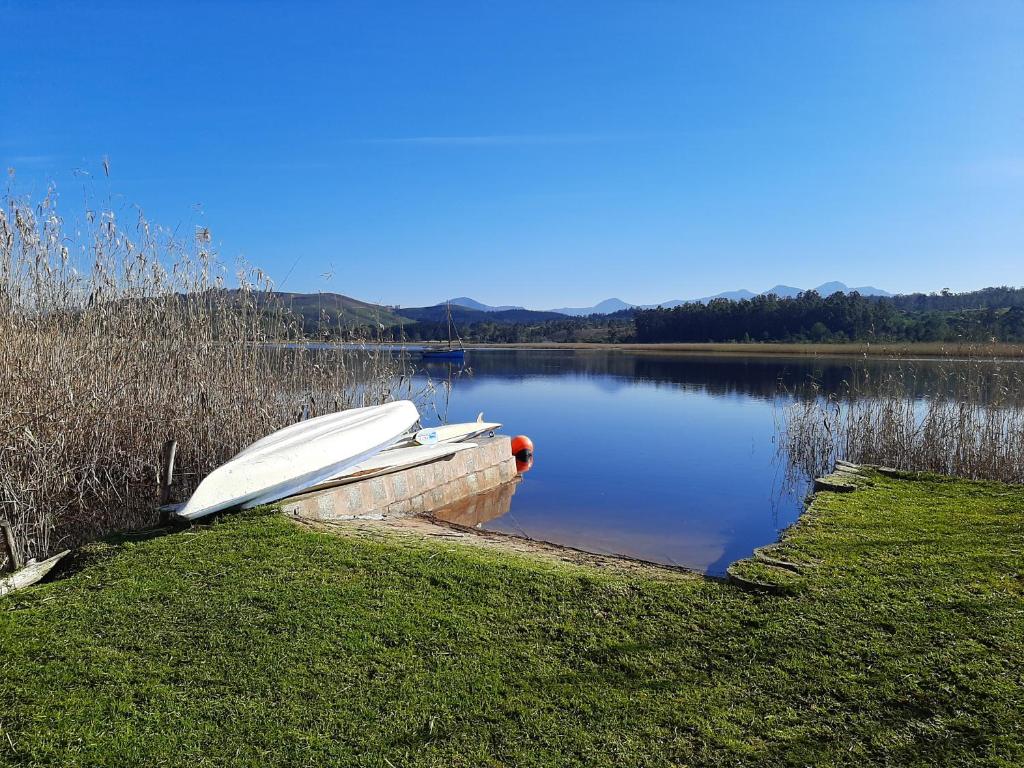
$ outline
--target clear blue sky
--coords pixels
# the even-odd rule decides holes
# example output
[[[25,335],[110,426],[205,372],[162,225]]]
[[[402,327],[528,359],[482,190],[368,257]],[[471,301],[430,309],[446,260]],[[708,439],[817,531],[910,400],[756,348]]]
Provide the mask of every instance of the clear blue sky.
[[[529,306],[586,305],[613,295],[639,304],[736,288],[765,289],[778,282],[804,287],[833,279],[903,291],[1024,283],[1024,2],[568,2],[166,3],[49,3],[0,0],[4,66],[0,98],[0,167],[15,166],[18,191],[38,196],[52,178],[72,208],[84,182],[73,169],[99,170],[102,156],[110,157],[112,175],[91,183],[166,225],[208,224],[225,257],[243,256],[268,270],[284,290],[332,290],[369,300],[418,306],[456,295]]]

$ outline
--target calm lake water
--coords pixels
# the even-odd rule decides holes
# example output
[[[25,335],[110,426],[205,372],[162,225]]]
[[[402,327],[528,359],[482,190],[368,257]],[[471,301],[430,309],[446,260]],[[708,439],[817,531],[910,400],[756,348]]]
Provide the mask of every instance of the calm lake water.
[[[600,553],[617,553],[722,575],[730,562],[749,555],[754,547],[771,542],[800,515],[807,489],[805,482],[786,482],[785,464],[776,450],[776,425],[791,397],[786,392],[814,377],[826,391],[838,390],[850,371],[850,361],[653,354],[607,351],[469,350],[465,368],[415,361],[435,383],[452,382],[446,410],[443,385],[437,396],[438,413],[424,416],[424,424],[473,420],[481,410],[488,419],[504,423],[504,434],[527,434],[535,444],[537,459],[510,499],[498,500],[492,520],[478,514],[468,522],[493,530],[525,535]]]

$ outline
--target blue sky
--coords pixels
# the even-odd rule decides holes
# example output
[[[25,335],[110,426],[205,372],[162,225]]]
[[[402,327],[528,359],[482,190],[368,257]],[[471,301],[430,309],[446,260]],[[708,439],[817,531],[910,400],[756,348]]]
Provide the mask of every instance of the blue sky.
[[[833,279],[903,291],[1024,283],[1024,2],[636,2],[226,3],[34,3],[0,1],[5,56],[0,101],[0,167],[15,167],[17,192],[37,197],[54,180],[71,210],[85,187],[120,204],[138,204],[152,220],[171,226],[208,225],[226,258],[243,257],[269,271],[284,290],[340,292],[368,300],[419,306],[457,295],[539,308],[589,304],[613,295],[638,304],[783,283],[804,287]],[[110,179],[100,171],[102,156],[110,158]]]

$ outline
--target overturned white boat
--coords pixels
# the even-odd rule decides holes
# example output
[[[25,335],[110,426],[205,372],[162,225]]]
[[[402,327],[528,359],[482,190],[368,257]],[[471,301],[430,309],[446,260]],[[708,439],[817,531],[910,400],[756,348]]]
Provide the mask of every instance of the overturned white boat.
[[[188,501],[175,513],[178,517],[192,520],[232,507],[250,508],[282,499],[324,482],[399,441],[420,417],[411,401],[398,401],[380,406],[352,409],[300,422],[273,433],[252,444],[205,478]]]

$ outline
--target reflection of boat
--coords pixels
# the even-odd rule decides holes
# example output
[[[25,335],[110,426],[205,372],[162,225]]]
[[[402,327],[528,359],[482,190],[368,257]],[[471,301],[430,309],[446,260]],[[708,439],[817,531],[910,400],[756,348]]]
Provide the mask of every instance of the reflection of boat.
[[[448,328],[448,339],[447,346],[433,349],[427,349],[422,352],[422,358],[429,360],[445,360],[460,361],[464,359],[465,353],[461,340],[458,336],[457,329],[455,332],[455,337],[458,341],[458,347],[455,346],[453,340],[453,323],[451,311],[451,304],[449,300],[446,305],[446,309]]]
[[[411,401],[397,401],[386,405],[348,410],[300,422],[261,439],[209,474],[202,482],[185,505],[175,513],[182,518],[193,519],[236,506],[247,508],[276,501],[323,482],[395,443],[420,417]]]
[[[463,375],[471,375],[471,370],[466,364],[464,358],[424,357],[422,361],[422,370],[434,380],[442,383],[448,386],[452,385],[454,379],[459,378]]]

